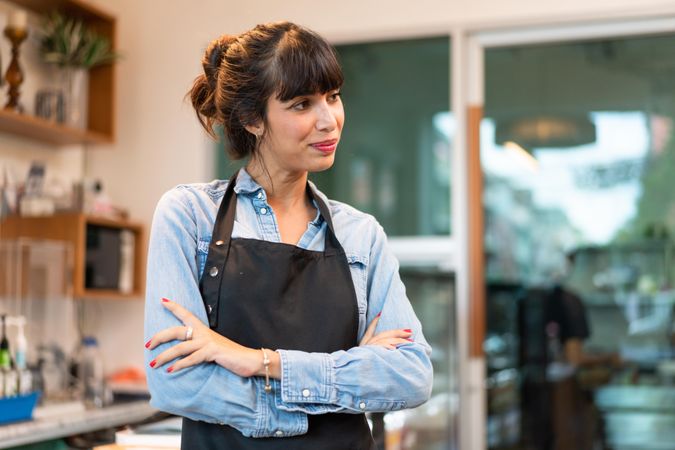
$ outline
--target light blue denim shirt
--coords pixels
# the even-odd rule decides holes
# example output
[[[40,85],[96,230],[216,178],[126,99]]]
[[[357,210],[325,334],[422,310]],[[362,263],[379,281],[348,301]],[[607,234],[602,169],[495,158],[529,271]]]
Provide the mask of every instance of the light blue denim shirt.
[[[281,380],[272,380],[273,394],[264,393],[264,380],[258,377],[242,378],[215,364],[201,364],[169,375],[163,368],[147,370],[152,405],[158,409],[197,420],[231,425],[246,436],[259,437],[300,435],[308,431],[307,415],[331,412],[358,413],[369,411],[390,411],[418,406],[430,397],[432,381],[431,349],[422,333],[421,325],[410,304],[398,271],[398,262],[388,247],[384,231],[374,218],[340,202],[329,200],[312,185],[329,207],[337,237],[346,253],[357,297],[359,314],[359,341],[370,322],[382,311],[376,332],[394,329],[411,328],[413,342],[405,344],[392,351],[379,346],[362,346],[332,353],[313,353],[277,348],[281,361]],[[210,183],[180,185],[164,194],[155,209],[149,244],[145,317],[145,340],[161,330],[181,323],[159,303],[164,296],[184,306],[204,322],[208,323],[198,284],[206,259],[216,214],[228,182],[217,180]],[[265,191],[242,169],[236,185],[237,202],[233,238],[251,238],[274,242],[281,242],[276,216],[267,202]],[[323,251],[326,223],[318,212],[297,244],[301,248],[315,251]],[[171,345],[176,345],[175,341],[146,352],[146,364]]]

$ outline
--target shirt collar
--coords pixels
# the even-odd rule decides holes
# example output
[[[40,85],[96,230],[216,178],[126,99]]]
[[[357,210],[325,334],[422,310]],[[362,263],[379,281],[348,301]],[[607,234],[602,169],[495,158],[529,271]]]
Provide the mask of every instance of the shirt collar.
[[[262,191],[262,187],[249,175],[245,168],[242,168],[238,173],[236,184],[234,188],[235,193],[240,194],[248,194],[257,193],[258,191]]]
[[[238,173],[236,184],[234,190],[236,194],[256,194],[259,192],[264,192],[263,189],[248,173],[244,167]],[[315,226],[321,226],[324,219],[321,215],[317,202],[313,199],[312,201],[317,211],[315,218],[309,223]],[[321,196],[321,197],[327,205],[328,203],[327,199],[324,194],[319,191],[311,180],[309,183],[312,190],[316,196]]]

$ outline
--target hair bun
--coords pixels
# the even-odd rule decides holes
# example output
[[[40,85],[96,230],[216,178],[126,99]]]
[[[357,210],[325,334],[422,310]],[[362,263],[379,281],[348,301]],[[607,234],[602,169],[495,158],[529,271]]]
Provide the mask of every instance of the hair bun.
[[[230,45],[238,38],[233,35],[224,35],[212,41],[206,49],[202,63],[205,74],[212,89],[215,89],[218,70]]]

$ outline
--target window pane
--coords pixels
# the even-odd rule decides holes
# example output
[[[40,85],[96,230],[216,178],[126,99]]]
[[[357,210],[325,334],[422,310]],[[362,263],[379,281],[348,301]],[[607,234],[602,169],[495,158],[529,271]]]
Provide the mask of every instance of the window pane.
[[[673,316],[675,268],[672,261],[675,226],[675,199],[673,188],[675,169],[675,35],[495,49],[486,53],[486,115],[481,127],[481,155],[484,178],[485,243],[488,302],[488,333],[486,345],[490,381],[517,372],[521,388],[505,400],[498,384],[490,387],[488,423],[495,424],[506,410],[522,414],[522,421],[513,422],[490,440],[494,449],[516,436],[522,448],[586,448],[603,443],[614,448],[672,448],[675,425],[675,402],[662,400],[673,395]]]
[[[389,235],[446,235],[450,233],[450,150],[455,124],[449,111],[450,61],[449,37],[338,46],[338,51],[344,68],[345,82],[342,92],[346,116],[344,131],[333,168],[325,172],[310,176],[330,198],[343,201],[375,216]]]
[[[439,271],[435,269],[403,267],[400,272],[413,307],[423,326],[425,336],[432,348],[432,362],[434,369],[434,382],[431,399],[425,404],[415,409],[394,412],[384,415],[386,442],[385,450],[457,450],[458,385],[457,364],[457,343],[455,331],[455,283],[453,274]]]

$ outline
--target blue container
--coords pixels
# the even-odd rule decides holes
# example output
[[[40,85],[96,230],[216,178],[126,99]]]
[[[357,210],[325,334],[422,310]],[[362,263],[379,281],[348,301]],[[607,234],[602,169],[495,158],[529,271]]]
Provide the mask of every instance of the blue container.
[[[39,398],[39,392],[34,392],[29,394],[5,398],[0,399],[0,424],[4,424],[14,422],[28,420],[32,419],[33,410],[36,405]]]

